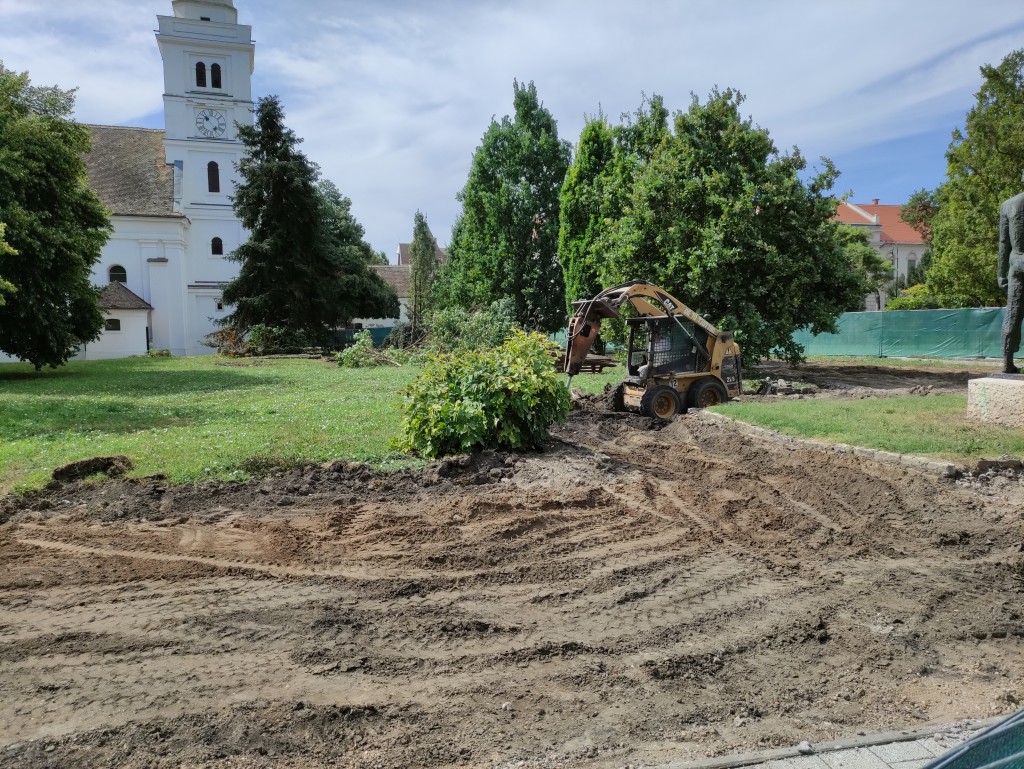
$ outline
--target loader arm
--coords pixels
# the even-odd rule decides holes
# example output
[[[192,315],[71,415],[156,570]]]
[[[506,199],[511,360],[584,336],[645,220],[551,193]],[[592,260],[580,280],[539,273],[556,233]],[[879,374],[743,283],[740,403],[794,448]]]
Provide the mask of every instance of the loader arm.
[[[571,377],[578,373],[599,333],[601,319],[620,317],[623,304],[629,303],[640,317],[667,316],[679,322],[679,317],[684,318],[707,332],[710,337],[717,338],[720,332],[717,328],[666,291],[646,281],[633,281],[602,291],[592,299],[577,301],[573,305],[577,309],[569,322],[564,361],[564,371]],[[705,359],[709,357],[706,349],[694,340]]]

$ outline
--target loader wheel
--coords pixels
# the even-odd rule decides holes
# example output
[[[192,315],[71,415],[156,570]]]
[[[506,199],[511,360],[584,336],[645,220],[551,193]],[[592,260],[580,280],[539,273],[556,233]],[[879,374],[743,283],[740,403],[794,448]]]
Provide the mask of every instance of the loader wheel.
[[[621,412],[625,410],[624,397],[624,386],[620,383],[608,392],[606,404],[609,410],[615,412]]]
[[[715,378],[704,378],[692,385],[690,389],[690,405],[695,408],[705,408],[722,404],[728,400],[728,394],[724,386]]]
[[[662,385],[648,389],[641,398],[640,411],[645,416],[665,420],[669,419],[681,410],[681,404],[678,393],[674,388]]]

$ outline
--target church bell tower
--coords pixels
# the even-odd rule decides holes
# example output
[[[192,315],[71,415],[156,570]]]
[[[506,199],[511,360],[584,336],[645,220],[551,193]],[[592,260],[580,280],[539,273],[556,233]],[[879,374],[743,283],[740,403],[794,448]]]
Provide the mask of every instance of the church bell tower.
[[[250,26],[240,24],[233,0],[172,0],[173,16],[158,16],[157,41],[164,65],[165,162],[174,167],[174,207],[186,220],[180,276],[186,288],[180,298],[186,320],[183,334],[187,354],[210,352],[200,341],[215,328],[214,321],[227,312],[220,300],[223,285],[237,275],[238,265],[225,259],[246,237],[230,203],[237,177],[235,167],[245,151],[238,137],[236,124],[253,125],[252,81],[254,49]]]

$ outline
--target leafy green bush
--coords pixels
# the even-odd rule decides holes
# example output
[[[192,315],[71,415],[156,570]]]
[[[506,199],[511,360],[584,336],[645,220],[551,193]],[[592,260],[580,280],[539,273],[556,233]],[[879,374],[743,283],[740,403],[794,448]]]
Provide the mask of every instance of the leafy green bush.
[[[897,297],[889,299],[886,305],[885,310],[902,310],[933,309],[942,306],[939,298],[929,293],[926,284],[916,284],[901,291]]]
[[[374,349],[372,336],[369,330],[363,329],[354,335],[354,343],[337,354],[335,358],[340,366],[346,368],[362,368],[380,365],[380,362],[374,354]]]
[[[428,458],[466,452],[475,448],[531,449],[540,447],[552,423],[564,421],[570,406],[569,393],[554,368],[550,351],[554,346],[540,334],[514,330],[504,343],[492,349],[463,351],[435,356],[406,390],[403,419],[403,437],[398,447]]]
[[[496,347],[502,344],[518,326],[514,318],[514,303],[510,298],[506,297],[493,303],[489,307],[470,312],[458,307],[450,307],[437,311],[431,319],[430,334],[430,345],[440,352],[453,352],[459,350],[470,350]]]

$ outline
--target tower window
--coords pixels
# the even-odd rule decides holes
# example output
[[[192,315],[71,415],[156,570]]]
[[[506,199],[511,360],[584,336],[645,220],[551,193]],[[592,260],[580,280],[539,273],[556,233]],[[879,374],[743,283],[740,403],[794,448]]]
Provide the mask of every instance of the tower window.
[[[222,239],[218,237],[214,237],[211,242],[211,251],[212,255],[223,255],[223,243]]]
[[[109,268],[108,277],[109,275],[109,282],[114,283],[114,282],[123,284],[127,284],[127,269],[119,265],[114,265]]]
[[[205,16],[201,16],[200,19],[202,21],[211,21],[211,17]]]
[[[216,307],[217,311],[223,311],[224,307],[223,302],[219,299],[216,303]]]
[[[210,67],[211,79],[211,87],[217,89],[223,88],[222,87],[221,65],[215,63]]]
[[[197,62],[195,66],[196,86],[203,88],[207,87],[206,66],[204,62]]]
[[[220,193],[219,165],[215,162],[212,161],[208,163],[208,190],[212,193]]]

